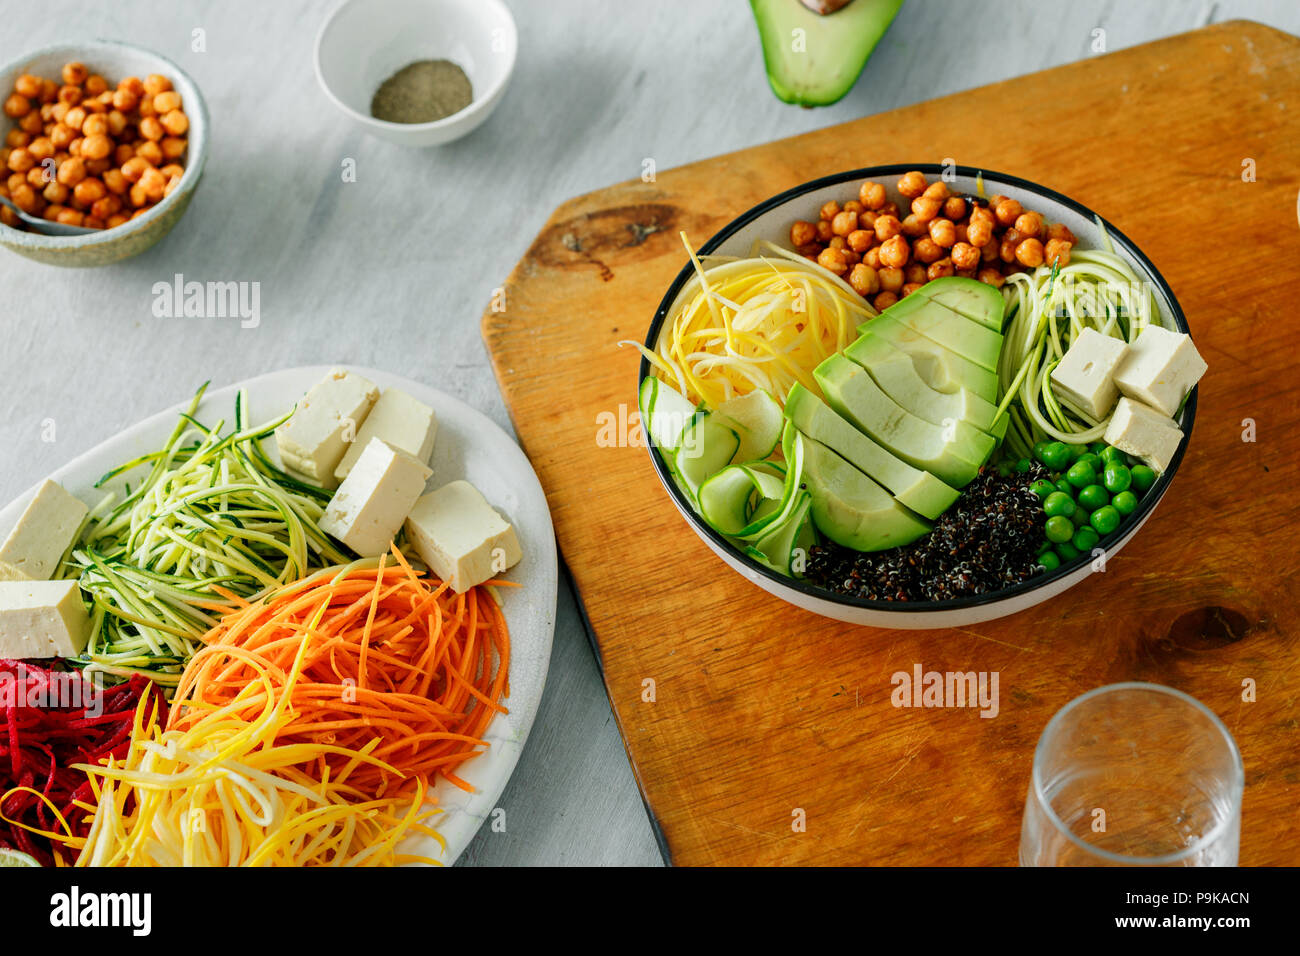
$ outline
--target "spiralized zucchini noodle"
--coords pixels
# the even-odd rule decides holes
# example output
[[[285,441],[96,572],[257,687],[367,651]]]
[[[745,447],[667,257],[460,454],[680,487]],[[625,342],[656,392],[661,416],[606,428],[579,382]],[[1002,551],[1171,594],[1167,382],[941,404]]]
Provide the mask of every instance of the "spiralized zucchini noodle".
[[[1004,343],[999,362],[1001,406],[1010,417],[1005,449],[1015,458],[1030,457],[1035,443],[1049,439],[1080,445],[1102,439],[1110,418],[1098,421],[1061,402],[1054,393],[1050,376],[1074,341],[1086,327],[1131,344],[1149,324],[1162,324],[1154,291],[1111,247],[1107,237],[1105,250],[1073,250],[1068,266],[1041,266],[1031,273],[1014,273],[1007,277],[1008,312],[1012,316],[1004,330]]]
[[[877,313],[841,278],[796,254],[768,242],[756,243],[753,257],[742,259],[709,259],[706,267],[681,235],[697,273],[682,290],[653,351],[635,342],[658,376],[698,404],[713,408],[727,399],[764,388],[781,403],[796,381],[820,395],[812,370],[822,361],[843,349],[857,337],[857,326]]]
[[[185,665],[221,612],[236,606],[230,595],[250,600],[306,575],[310,570],[350,560],[318,527],[331,493],[296,481],[272,465],[259,443],[289,416],[267,425],[249,426],[243,393],[236,398],[234,432],[223,435],[223,421],[209,429],[193,417],[204,391],[200,389],[163,448],[123,464],[100,479],[99,488],[144,466],[149,472],[133,490],[128,484],[120,501],[112,493],[94,509],[60,574],[76,578],[91,602],[91,636],[85,653],[86,669],[124,678],[139,672],[169,689],[175,686]]]

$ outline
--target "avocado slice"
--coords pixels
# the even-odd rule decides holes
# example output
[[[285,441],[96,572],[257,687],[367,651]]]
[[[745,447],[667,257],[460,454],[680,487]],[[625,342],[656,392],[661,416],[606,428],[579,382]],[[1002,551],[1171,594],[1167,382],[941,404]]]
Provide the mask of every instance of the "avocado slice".
[[[817,396],[799,384],[795,384],[787,395],[785,415],[803,435],[825,445],[894,494],[901,504],[927,518],[936,518],[947,510],[957,499],[959,492],[928,472],[913,467],[882,447],[839,415]]]
[[[971,278],[952,276],[932,280],[908,297],[919,296],[941,304],[994,331],[1001,332],[1005,313],[1006,300],[999,290],[988,284]]]
[[[908,510],[871,479],[824,445],[806,436],[799,436],[804,446],[803,481],[811,497],[811,510],[813,522],[823,535],[841,545],[861,551],[876,551],[905,545],[931,530],[928,523]]]
[[[859,330],[859,339],[847,347],[843,354],[864,367],[870,363],[864,358],[859,358],[867,347],[864,341],[875,337],[914,357],[919,374],[939,391],[953,391],[963,387],[989,402],[996,402],[999,384],[997,374],[958,354],[941,343],[935,342],[896,321],[878,317],[864,324]]]
[[[827,106],[843,98],[856,82],[872,52],[900,9],[903,0],[854,0],[829,13],[821,14],[814,12],[798,0],[749,0],[757,24],[769,84],[778,98],[787,103],[805,106]]]
[[[881,389],[901,406],[930,422],[942,425],[949,419],[964,421],[1000,440],[1005,434],[1009,419],[1005,414],[997,419],[997,424],[991,428],[996,412],[996,406],[959,384],[954,391],[946,392],[936,389],[920,374],[915,357],[894,347],[882,339],[872,337],[865,340],[857,350],[856,358],[862,362]]]
[[[996,372],[1003,341],[1002,335],[933,300],[909,295],[863,325],[887,319],[896,321],[917,333],[976,363],[989,371]]]
[[[954,422],[950,427],[928,422],[903,408],[881,390],[865,369],[841,354],[828,357],[813,372],[824,394],[828,405],[886,448],[913,466],[931,472],[952,487],[962,488],[974,478],[995,446],[994,439],[963,421]]]

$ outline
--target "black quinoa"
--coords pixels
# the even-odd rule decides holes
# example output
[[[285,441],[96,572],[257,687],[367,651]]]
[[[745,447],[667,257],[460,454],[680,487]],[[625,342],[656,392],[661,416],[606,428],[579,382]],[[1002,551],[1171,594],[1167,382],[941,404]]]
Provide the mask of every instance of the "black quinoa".
[[[1039,572],[1037,553],[1044,540],[1045,516],[1040,498],[1029,488],[1034,481],[1051,477],[1044,467],[1035,462],[1027,472],[1002,476],[996,467],[988,466],[963,490],[955,503],[936,521],[931,532],[904,547],[866,554],[830,542],[810,548],[806,576],[810,582],[834,593],[875,600],[914,601],[942,601],[999,591],[1032,577]]]

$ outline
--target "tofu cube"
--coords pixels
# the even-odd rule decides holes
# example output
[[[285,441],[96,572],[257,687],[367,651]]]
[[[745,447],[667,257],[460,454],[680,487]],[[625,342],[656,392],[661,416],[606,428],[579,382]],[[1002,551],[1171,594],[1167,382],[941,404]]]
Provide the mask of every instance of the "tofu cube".
[[[1139,402],[1124,396],[1119,400],[1104,436],[1106,443],[1141,459],[1156,471],[1163,474],[1184,437],[1182,431],[1172,419]]]
[[[1086,327],[1072,344],[1051,374],[1051,381],[1055,396],[1097,421],[1101,421],[1110,413],[1118,397],[1118,389],[1114,380],[1114,374],[1128,350],[1127,342]]]
[[[364,449],[350,473],[333,496],[320,523],[321,528],[364,557],[374,557],[387,552],[408,514],[422,493],[432,472],[425,464],[390,446],[381,439],[373,437]]]
[[[1129,347],[1127,354],[1116,371],[1115,380],[1120,392],[1130,398],[1140,401],[1168,417],[1175,414],[1187,395],[1204,374],[1208,367],[1188,335],[1149,325]]]
[[[0,548],[0,580],[47,580],[55,573],[58,563],[75,539],[88,512],[87,506],[53,480],[47,480],[39,486],[35,495]]]
[[[335,471],[347,450],[349,441],[357,435],[379,395],[379,389],[367,379],[342,369],[333,369],[324,379],[311,388],[288,421],[276,430],[276,440],[281,459],[286,468],[303,476],[326,488],[336,488]]]
[[[16,581],[0,582],[0,658],[27,659],[77,656],[84,650],[89,639],[90,621],[75,580],[53,581]]]
[[[434,446],[438,424],[434,411],[405,392],[391,387],[382,393],[368,415],[334,472],[335,478],[340,482],[346,478],[371,439],[376,437],[423,463],[428,463]]]
[[[456,593],[461,593],[498,575],[518,563],[523,555],[513,527],[494,510],[475,487],[462,480],[452,482],[418,499],[406,522],[407,538],[420,556],[438,578],[448,583]]]

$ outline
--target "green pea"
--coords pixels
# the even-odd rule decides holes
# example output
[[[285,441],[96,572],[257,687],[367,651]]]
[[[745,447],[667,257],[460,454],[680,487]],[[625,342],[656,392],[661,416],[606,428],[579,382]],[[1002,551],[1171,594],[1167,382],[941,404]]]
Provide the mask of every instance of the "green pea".
[[[1070,517],[1073,523],[1077,527],[1083,526],[1088,523],[1089,511],[1079,506]]]
[[[1100,453],[1101,460],[1108,464],[1114,463],[1117,464],[1126,464],[1124,453],[1117,448],[1107,445]]]
[[[1093,528],[1101,535],[1106,535],[1111,533],[1119,526],[1121,518],[1119,511],[1111,505],[1107,505],[1093,512],[1090,516],[1089,521]]]
[[[1137,498],[1132,491],[1125,490],[1120,492],[1113,496],[1111,504],[1120,515],[1125,516],[1132,514],[1136,509],[1138,502]]]
[[[1072,539],[1072,544],[1082,553],[1089,553],[1094,546],[1098,544],[1100,536],[1093,528],[1086,526],[1077,529]]]
[[[1058,544],[1070,541],[1074,534],[1074,526],[1068,517],[1057,515],[1047,519],[1045,526],[1045,534],[1050,541]]]
[[[1035,480],[1029,488],[1041,499],[1045,499],[1049,496],[1057,491],[1056,487],[1051,481],[1044,479]]]
[[[1052,491],[1046,498],[1044,502],[1044,513],[1050,517],[1059,516],[1069,517],[1076,511],[1076,505],[1074,499],[1069,495],[1059,491]]]
[[[1072,543],[1067,541],[1056,545],[1056,552],[1063,561],[1068,561],[1078,557],[1079,553],[1078,549],[1074,547]]]
[[[1043,456],[1046,449],[1050,446],[1050,442],[1044,440],[1036,443],[1033,448],[1032,453],[1032,457],[1039,462],[1044,462]]]
[[[1015,469],[1016,473],[1021,474],[1027,473],[1030,470],[1032,463],[1029,458],[1021,458],[1016,464]]]
[[[1081,456],[1077,460],[1076,464],[1086,462],[1091,469],[1095,472],[1100,471],[1102,467],[1100,457],[1090,451]]]
[[[1089,512],[1093,511],[1110,503],[1110,497],[1103,485],[1091,484],[1079,491],[1077,499],[1079,504]]]
[[[1058,490],[1072,498],[1076,490],[1065,477],[1060,477],[1053,483]]]
[[[1082,488],[1094,483],[1096,478],[1095,470],[1085,460],[1081,459],[1070,466],[1065,476],[1070,484],[1077,488]]]
[[[1054,543],[1044,538],[1037,551],[1037,555],[1041,557],[1046,552],[1050,551]]]
[[[1105,449],[1108,447],[1103,441],[1097,441],[1090,444],[1089,449],[1091,453],[1100,457]]]
[[[1049,443],[1042,449],[1041,453],[1036,450],[1036,455],[1045,466],[1054,471],[1064,470],[1068,465],[1071,459],[1069,448],[1063,443],[1058,441]]]
[[[1069,444],[1068,447],[1070,460],[1074,461],[1083,455],[1087,453],[1087,446],[1083,444]]]
[[[1013,473],[1013,467],[1011,463],[1007,461],[998,462],[997,468],[999,475],[1004,478],[1010,477]]]
[[[1156,475],[1153,469],[1144,464],[1135,464],[1131,470],[1131,481],[1132,487],[1136,489],[1139,494],[1145,493],[1154,483],[1156,479]]]
[[[1049,550],[1038,557],[1038,564],[1046,571],[1050,571],[1060,567],[1061,562],[1059,556],[1054,552]]]
[[[1117,493],[1127,490],[1131,483],[1131,471],[1124,464],[1107,464],[1104,472],[1103,481],[1106,489],[1113,493]]]

